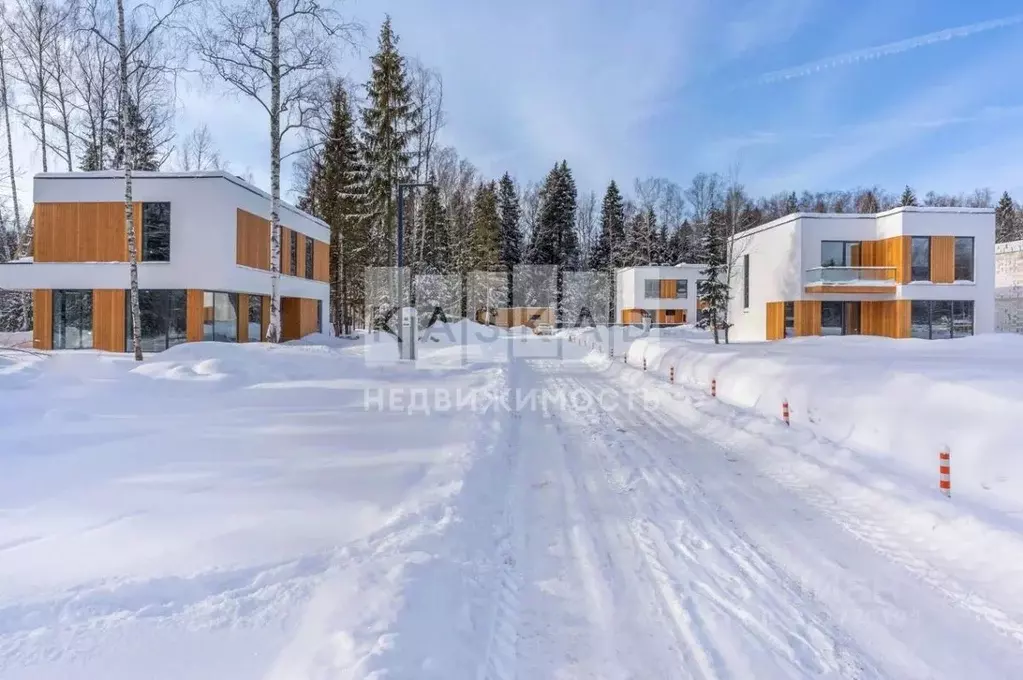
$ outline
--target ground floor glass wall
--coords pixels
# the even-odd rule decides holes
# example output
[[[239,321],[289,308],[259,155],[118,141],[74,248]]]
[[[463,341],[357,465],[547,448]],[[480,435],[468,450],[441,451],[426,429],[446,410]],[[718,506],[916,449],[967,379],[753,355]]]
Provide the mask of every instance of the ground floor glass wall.
[[[54,290],[52,300],[53,309],[52,330],[52,349],[88,349],[93,347],[93,303],[91,290]]]
[[[139,301],[141,336],[141,345],[143,352],[158,352],[187,341],[186,303],[187,295],[185,290],[145,290],[139,290]],[[132,321],[130,291],[125,291],[125,320],[126,336],[125,347],[130,350],[133,346],[132,333]]]
[[[238,297],[237,293],[213,292],[205,291],[203,295],[203,316],[204,322],[203,341],[235,342],[238,340]]]
[[[970,301],[913,300],[911,304],[911,334],[913,338],[930,339],[945,339],[973,335],[974,303]]]

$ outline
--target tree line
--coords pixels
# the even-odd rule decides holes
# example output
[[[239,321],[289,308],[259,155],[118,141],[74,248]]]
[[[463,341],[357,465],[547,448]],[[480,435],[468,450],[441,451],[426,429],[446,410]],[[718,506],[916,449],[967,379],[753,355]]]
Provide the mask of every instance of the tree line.
[[[175,135],[174,114],[178,84],[202,75],[202,85],[238,95],[266,114],[270,140],[272,313],[270,339],[279,337],[278,279],[280,268],[279,212],[281,164],[294,163],[296,203],[330,225],[330,323],[342,334],[376,317],[388,301],[367,298],[366,268],[392,266],[396,260],[398,184],[425,185],[409,192],[404,215],[405,261],[414,275],[456,276],[465,285],[471,272],[509,273],[518,265],[551,266],[561,270],[610,270],[624,266],[697,262],[728,269],[727,237],[792,212],[876,212],[900,205],[995,207],[999,242],[1023,238],[1023,209],[1005,192],[996,205],[988,188],[957,196],[930,192],[919,198],[909,186],[899,195],[874,187],[822,192],[794,191],[754,197],[734,176],[700,172],[684,186],[667,178],[640,178],[627,187],[613,180],[599,192],[579,189],[567,159],[554,161],[542,181],[487,176],[454,149],[437,144],[445,122],[442,75],[400,51],[400,39],[388,17],[379,28],[367,83],[354,83],[338,76],[341,52],[357,42],[363,27],[342,18],[332,4],[304,0],[160,0],[154,4],[129,0],[12,0],[0,9],[0,96],[8,161],[0,176],[7,195],[0,205],[0,260],[28,256],[32,222],[17,203],[18,164],[13,152],[11,126],[23,126],[36,142],[44,170],[224,169],[209,129],[203,126],[180,137]],[[3,327],[27,327],[31,315],[27,296],[7,296],[0,309]],[[565,294],[559,272],[553,301],[560,306]],[[504,300],[487,301],[488,306],[512,302],[510,283]],[[289,136],[298,150],[292,154],[281,150]],[[473,314],[463,291],[460,313]],[[126,211],[130,209],[130,178],[126,188]]]

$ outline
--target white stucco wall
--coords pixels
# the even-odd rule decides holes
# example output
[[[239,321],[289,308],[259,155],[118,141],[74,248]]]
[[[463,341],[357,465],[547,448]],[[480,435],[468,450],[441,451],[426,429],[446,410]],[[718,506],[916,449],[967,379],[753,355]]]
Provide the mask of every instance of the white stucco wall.
[[[269,219],[269,196],[226,173],[206,173],[140,173],[133,181],[133,200],[139,202],[169,201],[171,205],[170,262],[139,262],[139,287],[159,289],[196,289],[270,295],[271,278],[268,272],[237,265],[237,208]],[[127,263],[17,263],[0,265],[0,288],[19,289],[96,289],[129,287],[129,267]],[[37,175],[34,182],[35,202],[123,202],[124,182],[119,173],[56,173]],[[326,314],[329,295],[329,284],[293,276],[280,276],[281,296],[321,299]],[[323,242],[329,242],[329,230],[325,224],[283,203],[280,214],[284,226]]]
[[[695,323],[697,316],[697,281],[702,278],[701,272],[705,265],[693,264],[686,264],[676,266],[647,266],[622,269],[616,272],[617,291],[616,298],[619,322],[622,309],[644,309],[649,310],[672,309],[685,309],[687,323]],[[645,280],[672,279],[686,281],[686,297],[673,299],[651,298],[645,297]]]
[[[732,246],[732,258],[735,263],[732,273],[730,285],[731,295],[729,306],[730,340],[741,341],[757,341],[766,339],[766,304],[770,302],[800,299],[802,287],[803,258],[800,240],[802,217],[791,216],[751,230],[737,238]],[[749,255],[750,285],[750,307],[744,307],[743,292],[743,263]]]
[[[733,324],[730,337],[738,341],[753,341],[766,339],[766,303],[775,301],[818,300],[852,301],[865,299],[974,300],[974,327],[976,333],[992,332],[995,324],[994,279],[994,215],[991,209],[966,209],[898,208],[876,215],[828,214],[794,214],[755,228],[740,235],[733,243],[735,268],[732,274],[729,320]],[[821,242],[829,240],[851,241],[878,240],[902,235],[915,236],[968,236],[974,238],[974,281],[951,284],[916,283],[893,286],[891,294],[866,297],[862,294],[830,294],[806,293],[807,270],[821,266]],[[743,309],[743,254],[750,254],[750,307]]]

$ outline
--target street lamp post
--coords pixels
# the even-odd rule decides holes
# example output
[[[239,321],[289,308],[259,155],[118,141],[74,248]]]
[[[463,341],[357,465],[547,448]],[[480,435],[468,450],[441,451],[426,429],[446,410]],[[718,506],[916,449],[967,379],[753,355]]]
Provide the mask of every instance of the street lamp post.
[[[401,296],[404,291],[403,273],[404,261],[404,189],[409,188],[428,187],[429,183],[399,183],[397,187],[397,230],[396,245],[397,267],[397,284],[398,304],[402,303]],[[416,337],[414,310],[402,304],[398,337],[399,352],[402,357],[411,360],[416,360]],[[411,295],[412,277],[409,277],[409,301],[411,301]]]

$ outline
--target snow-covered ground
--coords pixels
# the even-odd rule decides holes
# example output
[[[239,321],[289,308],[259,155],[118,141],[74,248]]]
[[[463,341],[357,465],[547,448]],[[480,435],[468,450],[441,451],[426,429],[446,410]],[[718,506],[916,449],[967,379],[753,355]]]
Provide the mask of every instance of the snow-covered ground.
[[[417,366],[395,364],[393,342],[372,333],[364,341],[315,338],[283,346],[198,344],[179,346],[137,365],[124,357],[93,352],[0,355],[0,678],[266,678],[486,679],[531,678],[1004,678],[1023,677],[1023,555],[1017,454],[974,454],[959,495],[957,465],[971,440],[952,439],[954,498],[936,495],[937,450],[928,481],[910,454],[839,425],[841,409],[823,404],[812,418],[797,395],[829,395],[819,379],[841,380],[850,419],[869,410],[857,391],[875,375],[918,376],[911,400],[959,399],[956,387],[996,391],[1003,410],[1016,393],[984,363],[993,346],[972,353],[948,343],[853,347],[840,339],[721,349],[685,330],[631,343],[629,366],[576,343],[518,332],[507,336],[465,322],[436,328],[422,342]],[[766,405],[778,381],[793,404],[793,427],[786,428]],[[870,395],[884,403],[906,398],[898,376],[875,384]],[[719,374],[719,399],[711,399],[700,380]],[[957,432],[940,409],[929,429]],[[968,409],[962,428],[980,431],[999,417],[976,423]],[[668,385],[664,360],[670,357],[682,384]],[[835,366],[836,347],[852,366]]]

